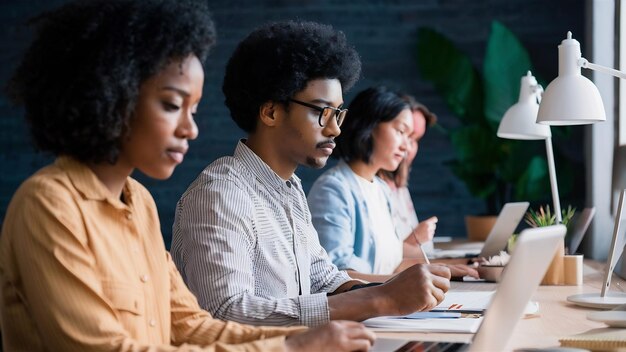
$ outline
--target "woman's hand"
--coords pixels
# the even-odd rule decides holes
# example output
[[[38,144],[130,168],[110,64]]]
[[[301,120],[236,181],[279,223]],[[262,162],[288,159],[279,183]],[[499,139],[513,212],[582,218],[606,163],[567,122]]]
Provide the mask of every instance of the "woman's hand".
[[[413,243],[415,244],[419,244],[431,241],[435,235],[436,225],[439,219],[435,216],[419,222],[418,226],[414,229],[413,234],[414,235],[412,240],[419,243]]]
[[[285,343],[286,350],[290,352],[300,351],[301,352],[334,351],[344,352],[355,351],[367,351],[373,346],[375,339],[375,334],[361,323],[350,321],[335,320],[325,325],[311,329],[299,334],[293,335],[288,337]]]
[[[479,279],[479,275],[477,270],[476,270],[474,265],[456,264],[438,264],[447,266],[450,270],[452,278],[461,278],[465,276],[470,276],[474,278]]]

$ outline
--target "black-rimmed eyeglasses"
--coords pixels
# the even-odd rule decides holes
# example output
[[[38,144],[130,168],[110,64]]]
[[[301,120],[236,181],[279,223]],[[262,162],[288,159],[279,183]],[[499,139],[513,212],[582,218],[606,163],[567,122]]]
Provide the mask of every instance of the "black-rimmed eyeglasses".
[[[319,125],[322,127],[326,126],[332,117],[334,117],[339,127],[342,124],[348,111],[347,109],[334,108],[329,106],[323,107],[316,106],[316,105],[297,100],[295,99],[289,98],[289,101],[303,106],[308,107],[320,112],[318,120]]]

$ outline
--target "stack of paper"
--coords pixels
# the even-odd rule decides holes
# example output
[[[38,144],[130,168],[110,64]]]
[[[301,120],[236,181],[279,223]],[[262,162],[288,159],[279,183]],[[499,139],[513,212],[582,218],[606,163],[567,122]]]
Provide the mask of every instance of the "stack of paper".
[[[366,326],[376,331],[405,332],[461,333],[476,333],[482,321],[482,317],[478,318],[461,318],[461,313],[483,313],[489,305],[495,291],[448,291],[443,301],[439,305],[429,312],[418,312],[404,316],[386,316],[368,319],[363,322]],[[525,314],[532,314],[538,312],[538,304],[530,301],[526,308]]]
[[[481,313],[485,311],[489,305],[490,302],[495,291],[448,291],[445,295],[444,300],[436,307],[431,311],[450,311],[472,313]]]
[[[445,296],[444,300],[436,307],[431,311],[436,312],[451,312],[474,313],[483,313],[488,307],[494,295],[495,291],[448,291]],[[534,314],[538,312],[539,306],[537,302],[529,301],[525,309],[524,314]]]
[[[365,320],[363,323],[369,328],[371,328],[375,331],[400,332],[421,332],[454,333],[476,333],[483,318],[438,318],[416,319],[399,319],[396,317],[378,317]]]

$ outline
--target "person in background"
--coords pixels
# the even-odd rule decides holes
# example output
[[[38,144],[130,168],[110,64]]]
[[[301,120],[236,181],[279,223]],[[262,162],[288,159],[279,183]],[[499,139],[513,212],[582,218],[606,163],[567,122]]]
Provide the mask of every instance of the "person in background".
[[[338,165],[322,174],[314,183],[308,195],[308,203],[311,210],[312,222],[320,238],[320,242],[339,269],[347,270],[351,277],[375,282],[385,281],[414,264],[417,260],[403,260],[403,236],[397,233],[392,214],[393,210],[388,186],[377,175],[381,170],[394,171],[405,158],[408,149],[409,137],[414,131],[413,115],[410,106],[399,93],[379,85],[360,92],[350,104],[341,136],[337,137],[337,147],[333,154],[341,159]],[[464,266],[451,265],[452,276],[479,276],[474,269]]]
[[[215,32],[207,8],[198,1],[118,0],[96,0],[85,2],[73,2],[37,17],[37,34],[7,87],[11,99],[23,108],[37,147],[57,157],[54,163],[42,169],[23,182],[12,198],[5,217],[0,238],[0,313],[4,351],[270,351],[366,350],[373,344],[374,334],[356,322],[334,322],[316,329],[256,327],[218,320],[202,309],[184,283],[163,243],[156,206],[148,191],[130,176],[135,169],[155,179],[167,179],[181,162],[198,131],[194,118],[202,93],[204,79],[203,62],[215,40]]]
[[[377,174],[390,187],[390,200],[392,207],[392,219],[399,237],[404,240],[403,253],[404,258],[420,257],[431,254],[434,250],[432,239],[434,235],[438,218],[434,216],[419,222],[408,187],[409,176],[412,163],[415,158],[419,148],[419,142],[426,132],[427,127],[434,125],[437,119],[435,115],[424,105],[416,101],[414,97],[405,94],[401,96],[409,105],[412,113],[413,123],[413,131],[409,136],[405,158],[396,170],[390,171],[382,169]]]
[[[219,318],[254,324],[291,325],[297,324],[316,326],[337,319],[360,320],[383,315],[400,315],[433,308],[442,300],[449,286],[449,270],[442,266],[415,265],[385,284],[370,287],[337,269],[321,246],[311,218],[300,180],[294,173],[299,165],[320,168],[324,166],[335,145],[346,111],[343,107],[343,92],[351,88],[360,76],[361,63],[358,54],[348,43],[344,34],[327,25],[311,22],[288,21],[268,24],[255,30],[239,43],[227,65],[223,86],[226,104],[234,121],[248,136],[239,141],[232,156],[225,156],[208,165],[182,196],[178,203],[173,231],[172,255],[190,289],[196,294],[201,305]]]

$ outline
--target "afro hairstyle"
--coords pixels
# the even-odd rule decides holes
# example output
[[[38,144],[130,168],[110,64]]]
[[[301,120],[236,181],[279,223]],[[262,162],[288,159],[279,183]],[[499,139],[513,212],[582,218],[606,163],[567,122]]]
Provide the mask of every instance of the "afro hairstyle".
[[[35,37],[5,88],[9,97],[16,105],[22,105],[37,149],[57,155],[67,155],[84,162],[103,162],[116,163],[122,139],[127,135],[141,84],[173,61],[183,59],[193,54],[203,63],[216,38],[214,26],[206,5],[199,1],[179,0],[94,0],[71,2],[32,19],[30,24],[35,26]]]
[[[359,78],[361,71],[361,61],[355,49],[349,45],[343,32],[335,30],[332,26],[311,22],[300,22],[289,21],[268,24],[256,29],[239,44],[228,62],[222,88],[225,96],[225,104],[229,108],[232,118],[241,129],[249,133],[254,132],[256,128],[259,109],[263,104],[269,101],[285,103],[296,93],[306,88],[309,81],[317,79],[338,79],[344,92],[350,89]]]

